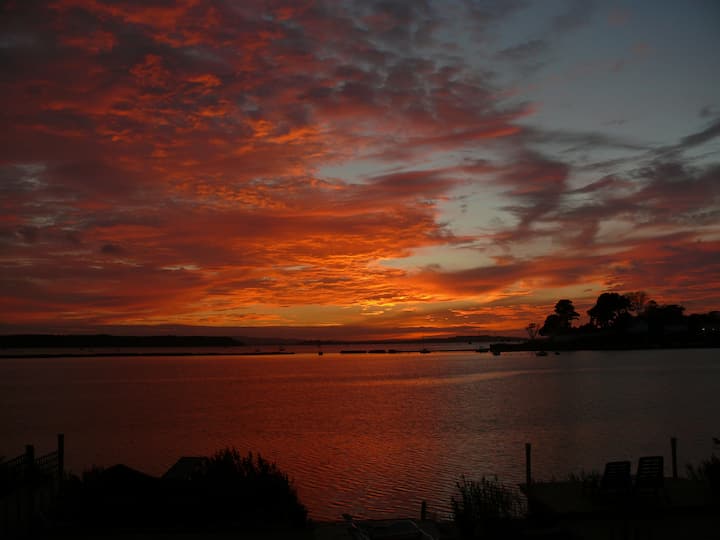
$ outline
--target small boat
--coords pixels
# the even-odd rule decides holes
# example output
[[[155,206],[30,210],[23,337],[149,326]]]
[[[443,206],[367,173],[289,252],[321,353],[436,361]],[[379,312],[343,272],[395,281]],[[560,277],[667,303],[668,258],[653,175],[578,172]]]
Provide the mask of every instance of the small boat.
[[[430,350],[426,348],[424,348],[420,350],[421,355],[422,354],[425,354],[430,353]]]
[[[474,351],[480,353],[485,353],[490,351],[490,348],[484,347],[479,347],[474,350]]]
[[[548,352],[544,350],[537,350],[539,351],[535,351],[535,355],[538,356],[548,356]]]

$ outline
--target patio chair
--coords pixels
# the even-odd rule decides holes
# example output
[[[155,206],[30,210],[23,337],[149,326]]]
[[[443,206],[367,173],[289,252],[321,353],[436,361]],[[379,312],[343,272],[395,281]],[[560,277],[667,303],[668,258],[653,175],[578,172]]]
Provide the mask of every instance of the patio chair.
[[[631,461],[615,461],[606,463],[603,475],[600,484],[600,489],[603,494],[622,494],[629,493],[632,487],[631,474]]]
[[[639,494],[656,494],[662,489],[664,480],[664,460],[663,456],[648,456],[639,458],[637,473],[635,483],[635,491]]]

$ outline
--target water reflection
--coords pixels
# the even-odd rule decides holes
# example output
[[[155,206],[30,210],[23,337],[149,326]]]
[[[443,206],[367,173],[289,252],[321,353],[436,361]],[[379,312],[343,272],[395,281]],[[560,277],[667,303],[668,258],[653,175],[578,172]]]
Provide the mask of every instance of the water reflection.
[[[378,355],[301,354],[290,357],[239,358],[235,357],[111,358],[8,360],[0,361],[0,425],[3,431],[1,455],[16,455],[28,441],[53,446],[55,432],[67,433],[67,465],[78,472],[89,465],[122,462],[153,474],[160,474],[180,456],[208,454],[226,445],[260,452],[291,473],[314,518],[335,518],[342,512],[374,517],[395,514],[418,514],[421,499],[429,501],[431,510],[445,509],[458,476],[497,475],[509,482],[522,480],[525,441],[533,442],[536,475],[559,476],[580,469],[598,469],[608,459],[637,459],[638,455],[668,454],[670,435],[680,437],[680,462],[695,461],[710,454],[710,437],[720,405],[717,365],[711,351],[632,352],[576,353],[540,358],[522,352],[495,357],[473,353]]]

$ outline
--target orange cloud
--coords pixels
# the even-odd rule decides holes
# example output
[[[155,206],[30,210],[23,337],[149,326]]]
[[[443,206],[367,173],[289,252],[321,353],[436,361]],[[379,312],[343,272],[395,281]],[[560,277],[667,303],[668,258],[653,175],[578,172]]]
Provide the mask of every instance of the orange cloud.
[[[8,128],[0,134],[0,234],[3,304],[13,324],[124,325],[157,324],[280,326],[341,325],[359,334],[389,328],[409,335],[518,328],[543,317],[555,291],[577,290],[576,304],[589,304],[602,289],[647,289],[654,297],[704,309],[718,299],[717,216],[719,168],[682,161],[682,152],[714,140],[718,132],[715,123],[649,158],[644,149],[626,143],[622,151],[642,152],[642,167],[609,175],[588,169],[582,186],[575,175],[580,165],[539,151],[542,143],[613,146],[607,137],[542,132],[525,126],[534,106],[506,101],[509,93],[478,74],[474,61],[436,49],[432,10],[419,4],[398,7],[306,2],[106,2],[98,0],[60,0],[50,3],[13,3],[0,29],[2,36],[19,33],[27,39],[6,39],[7,66],[1,88]],[[422,266],[412,256],[439,247],[466,254]],[[613,236],[623,223],[631,223],[622,236]]]

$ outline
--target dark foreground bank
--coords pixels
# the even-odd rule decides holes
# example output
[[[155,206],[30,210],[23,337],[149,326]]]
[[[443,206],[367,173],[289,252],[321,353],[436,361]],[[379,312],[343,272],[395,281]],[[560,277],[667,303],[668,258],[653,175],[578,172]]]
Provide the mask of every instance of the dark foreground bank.
[[[518,489],[491,478],[476,480],[461,479],[452,500],[452,519],[430,513],[424,503],[415,519],[359,520],[345,513],[339,522],[312,523],[288,476],[258,454],[241,455],[236,449],[224,449],[209,457],[182,457],[159,478],[122,465],[88,470],[80,477],[63,472],[64,436],[58,435],[58,451],[36,457],[30,445],[24,455],[12,460],[0,460],[0,535],[4,538],[268,538],[384,540],[486,538],[549,539],[642,538],[665,539],[681,537],[716,539],[720,524],[720,458],[713,456],[694,467],[688,467],[685,476],[680,478],[674,457],[669,477],[662,456],[640,457],[634,470],[631,461],[607,462],[602,473],[589,473],[546,482],[532,480],[530,444],[526,445],[526,482]]]

